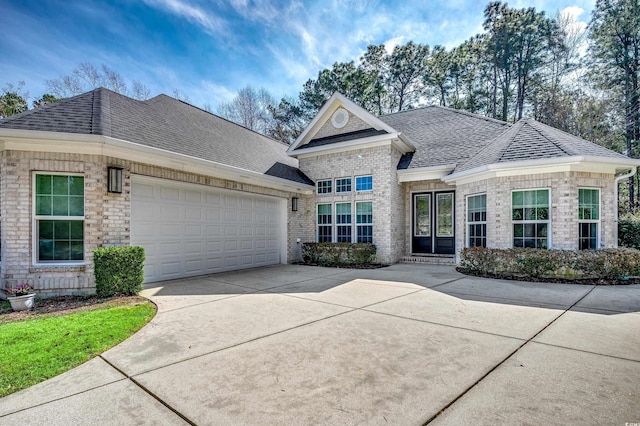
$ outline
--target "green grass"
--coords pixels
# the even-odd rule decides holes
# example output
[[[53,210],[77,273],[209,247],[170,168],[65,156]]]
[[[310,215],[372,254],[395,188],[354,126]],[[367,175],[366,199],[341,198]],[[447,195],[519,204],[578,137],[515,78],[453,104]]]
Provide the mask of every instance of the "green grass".
[[[0,326],[0,398],[55,376],[85,362],[126,339],[152,319],[156,309],[153,304],[148,302],[135,306],[118,306],[60,316],[49,317],[9,323]]]

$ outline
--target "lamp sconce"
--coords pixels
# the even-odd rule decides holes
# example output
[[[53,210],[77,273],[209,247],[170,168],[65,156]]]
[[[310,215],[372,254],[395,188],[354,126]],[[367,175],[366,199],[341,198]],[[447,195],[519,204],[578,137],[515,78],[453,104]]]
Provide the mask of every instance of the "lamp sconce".
[[[123,179],[123,169],[118,167],[108,167],[108,192],[113,193],[122,193]]]
[[[298,211],[298,206],[299,198],[297,197],[292,197],[292,202],[291,207],[294,212]]]

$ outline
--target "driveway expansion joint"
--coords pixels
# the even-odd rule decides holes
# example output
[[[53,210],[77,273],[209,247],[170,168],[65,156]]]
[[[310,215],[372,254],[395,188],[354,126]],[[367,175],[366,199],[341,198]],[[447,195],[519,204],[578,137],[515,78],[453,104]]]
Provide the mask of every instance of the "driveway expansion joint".
[[[474,383],[452,400],[423,423],[423,426],[427,425],[433,421],[445,411],[473,389],[482,381],[516,354],[525,346],[530,343],[539,343],[532,340],[538,336],[579,303],[586,298],[589,294],[595,290],[596,286],[592,286],[592,288],[579,298],[579,299],[557,316],[540,330],[514,350],[482,376]]]
[[[127,374],[108,360],[102,356],[102,354],[98,356],[110,366],[124,376],[131,382],[139,388],[175,414],[190,425],[195,426],[196,424],[186,416],[170,405],[161,398],[139,382],[132,377]]]

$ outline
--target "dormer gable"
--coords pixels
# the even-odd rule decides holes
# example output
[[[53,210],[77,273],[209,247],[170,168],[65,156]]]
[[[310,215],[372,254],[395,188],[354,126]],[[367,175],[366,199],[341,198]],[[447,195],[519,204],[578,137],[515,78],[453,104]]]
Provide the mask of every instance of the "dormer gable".
[[[289,156],[294,156],[355,148],[374,143],[393,143],[403,153],[415,151],[414,146],[398,131],[382,121],[338,92],[335,92],[323,106],[288,150]]]

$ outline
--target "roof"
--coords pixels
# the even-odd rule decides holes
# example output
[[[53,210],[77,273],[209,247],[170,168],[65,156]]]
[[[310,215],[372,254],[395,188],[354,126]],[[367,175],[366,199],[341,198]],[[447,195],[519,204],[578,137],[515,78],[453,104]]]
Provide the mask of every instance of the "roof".
[[[385,129],[377,130],[373,128],[366,129],[320,138],[310,140],[310,142],[295,149],[303,149],[320,146],[326,145],[334,143],[347,141],[385,134],[389,134]]]
[[[404,155],[399,164],[397,169],[406,169],[419,168],[451,164],[463,164],[475,155],[490,142],[511,127],[508,123],[463,111],[437,106],[431,106],[422,108],[404,111],[378,117],[383,121],[404,134],[416,148],[416,152]]]
[[[612,159],[629,160],[625,156],[583,139],[539,122],[529,117],[518,121],[506,131],[494,139],[476,154],[465,162],[459,164],[455,171],[460,172],[492,164],[497,164],[525,160],[546,159],[577,156],[607,157]]]
[[[312,181],[298,170],[298,161],[286,154],[287,145],[266,137],[215,115],[165,95],[160,95],[145,101],[139,101],[103,88],[99,88],[86,93],[0,120],[0,128],[71,133],[106,136],[193,157],[305,184],[313,185]]]

